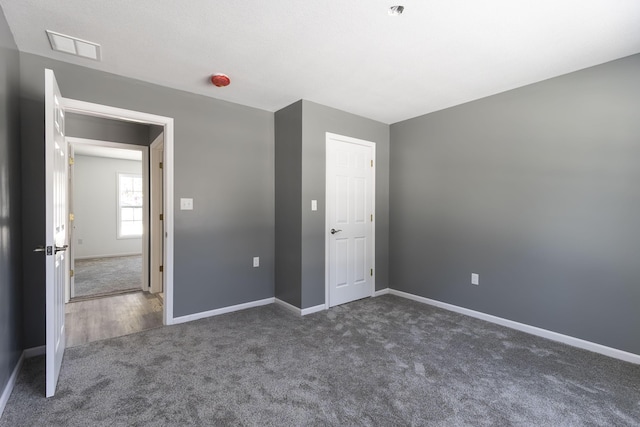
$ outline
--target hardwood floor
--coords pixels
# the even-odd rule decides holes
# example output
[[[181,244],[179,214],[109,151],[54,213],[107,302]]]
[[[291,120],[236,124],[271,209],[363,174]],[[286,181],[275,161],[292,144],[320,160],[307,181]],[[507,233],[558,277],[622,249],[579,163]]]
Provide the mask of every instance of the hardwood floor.
[[[162,326],[162,317],[163,311],[161,298],[154,294],[141,292],[137,292],[68,303],[65,308],[66,346],[70,347],[90,342],[129,334],[153,328]]]

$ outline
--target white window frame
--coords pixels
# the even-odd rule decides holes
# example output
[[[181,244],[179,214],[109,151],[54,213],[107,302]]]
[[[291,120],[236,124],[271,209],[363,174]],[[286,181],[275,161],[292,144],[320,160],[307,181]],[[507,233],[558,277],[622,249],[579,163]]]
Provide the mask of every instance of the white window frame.
[[[121,177],[139,178],[143,186],[144,184],[142,174],[138,173],[121,172],[117,172],[116,175],[116,193],[117,225],[117,232],[116,239],[139,239],[143,237],[144,233],[144,220],[142,219],[139,221],[142,223],[143,229],[139,235],[122,235],[121,226],[122,225],[121,212],[123,207],[120,200],[121,197],[120,184]],[[144,218],[144,200],[140,206],[132,206],[135,208],[139,208],[142,212]],[[143,198],[144,196],[144,190],[142,190]],[[132,207],[130,206],[124,206],[127,207]]]

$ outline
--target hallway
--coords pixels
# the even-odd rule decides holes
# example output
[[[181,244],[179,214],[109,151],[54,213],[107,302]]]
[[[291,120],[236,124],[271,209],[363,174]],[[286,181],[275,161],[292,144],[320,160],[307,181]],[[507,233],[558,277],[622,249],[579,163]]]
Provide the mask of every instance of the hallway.
[[[65,308],[66,346],[71,347],[91,342],[125,335],[162,326],[163,304],[162,298],[157,294],[144,293],[140,291],[132,293],[67,303]]]

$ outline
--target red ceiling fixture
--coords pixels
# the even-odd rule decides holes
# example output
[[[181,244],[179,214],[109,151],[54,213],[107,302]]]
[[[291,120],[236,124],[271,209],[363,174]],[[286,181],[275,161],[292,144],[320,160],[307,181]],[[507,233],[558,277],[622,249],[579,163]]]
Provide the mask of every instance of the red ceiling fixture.
[[[230,83],[230,79],[227,75],[223,74],[215,74],[211,76],[211,82],[217,87],[224,87],[229,85]]]

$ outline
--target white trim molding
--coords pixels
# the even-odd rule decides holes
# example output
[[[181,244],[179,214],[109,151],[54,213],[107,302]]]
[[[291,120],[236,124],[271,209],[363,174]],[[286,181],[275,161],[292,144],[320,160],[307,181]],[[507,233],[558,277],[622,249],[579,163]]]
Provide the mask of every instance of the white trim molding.
[[[635,364],[640,364],[640,355],[609,347],[574,337],[529,325],[506,319],[462,307],[434,300],[408,293],[392,289],[389,289],[389,294],[405,298],[483,320],[513,329],[566,344],[571,346],[590,351]]]
[[[318,305],[306,308],[301,310],[301,316],[304,316],[326,310],[326,305],[324,304],[320,304],[322,305]]]
[[[281,306],[291,312],[300,316],[303,316],[307,315],[326,310],[326,305],[322,304],[310,307],[303,309],[301,309],[285,301],[276,298],[275,301],[276,304]]]
[[[378,297],[384,295],[386,295],[390,293],[390,289],[389,288],[385,288],[374,292],[373,297]]]
[[[275,302],[275,297],[268,298],[249,302],[221,308],[192,314],[173,318],[172,324],[178,324],[215,316],[261,306],[271,304]]]
[[[283,300],[276,298],[275,299],[275,304],[282,307],[286,309],[292,313],[299,315],[301,315],[301,309]]]
[[[98,258],[113,258],[117,257],[136,256],[140,256],[143,254],[139,252],[135,253],[131,253],[111,254],[98,255],[76,256],[75,259],[78,260],[91,259]]]
[[[0,397],[0,419],[13,390],[17,380],[18,375],[21,369],[25,355],[24,351],[20,356],[9,379],[6,384]]]
[[[41,346],[28,348],[23,351],[24,357],[26,359],[43,355],[47,354],[46,353],[46,344]]]

